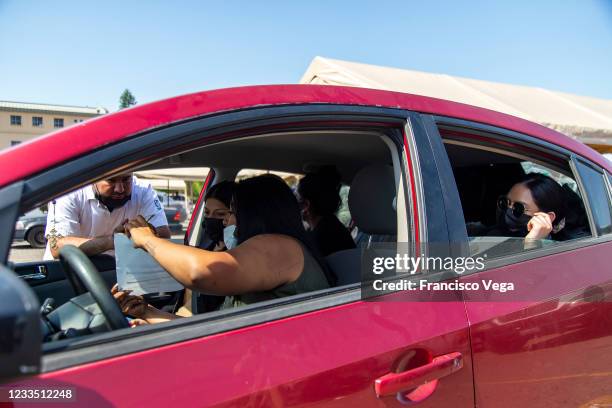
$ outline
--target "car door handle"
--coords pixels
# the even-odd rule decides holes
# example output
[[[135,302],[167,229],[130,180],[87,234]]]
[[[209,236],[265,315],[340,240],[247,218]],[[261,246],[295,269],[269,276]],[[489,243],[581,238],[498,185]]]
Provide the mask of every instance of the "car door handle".
[[[454,352],[433,358],[432,361],[424,365],[399,373],[389,373],[375,380],[375,390],[378,397],[393,395],[416,388],[429,382],[435,380],[445,377],[459,370],[463,367],[463,358],[461,353]]]
[[[36,268],[38,269],[38,273],[20,275],[20,278],[24,279],[26,281],[34,281],[46,279],[48,275],[47,267],[43,265],[40,265]]]

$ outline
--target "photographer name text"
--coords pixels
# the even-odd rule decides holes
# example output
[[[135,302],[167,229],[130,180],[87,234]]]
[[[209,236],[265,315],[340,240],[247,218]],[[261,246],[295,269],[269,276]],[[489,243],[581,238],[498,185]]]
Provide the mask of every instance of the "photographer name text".
[[[492,280],[482,280],[479,282],[461,282],[457,280],[449,282],[431,282],[424,279],[416,281],[412,280],[403,279],[398,281],[386,282],[382,280],[377,280],[373,281],[373,289],[379,291],[400,291],[398,290],[411,291],[421,290],[428,291],[477,291],[481,290],[492,291],[503,293],[510,291],[514,291],[514,284],[510,282],[496,282]]]

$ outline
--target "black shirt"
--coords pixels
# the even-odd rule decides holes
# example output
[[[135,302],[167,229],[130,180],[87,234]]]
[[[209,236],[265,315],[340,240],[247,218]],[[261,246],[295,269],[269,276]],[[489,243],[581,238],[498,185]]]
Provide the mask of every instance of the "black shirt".
[[[320,220],[312,231],[315,242],[322,256],[327,256],[335,252],[356,247],[354,242],[348,230],[333,214],[329,216],[325,216]]]

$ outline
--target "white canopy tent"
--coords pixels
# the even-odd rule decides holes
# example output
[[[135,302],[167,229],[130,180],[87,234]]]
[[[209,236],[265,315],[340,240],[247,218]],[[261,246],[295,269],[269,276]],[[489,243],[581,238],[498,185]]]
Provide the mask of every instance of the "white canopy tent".
[[[139,171],[135,172],[136,176],[142,179],[154,180],[197,181],[201,181],[205,180],[209,172],[209,168],[205,167],[202,168],[196,167],[176,168],[162,169]]]
[[[138,171],[133,174],[140,179],[149,182],[154,189],[179,192],[184,193],[185,197],[192,197],[191,184],[186,181],[204,181],[208,174],[210,168],[202,168],[194,167],[192,168],[176,168]]]
[[[184,180],[164,179],[149,179],[142,177],[138,174],[135,175],[140,179],[144,180],[150,184],[154,189],[159,190],[173,191],[180,192],[184,192],[186,188],[186,184]]]
[[[498,111],[539,123],[573,137],[591,146],[601,152],[612,153],[612,100],[599,99],[554,91],[540,88],[506,84],[444,75],[350,62],[319,57],[315,57],[299,82],[304,84],[338,85],[364,87],[396,91],[421,95],[455,101]]]

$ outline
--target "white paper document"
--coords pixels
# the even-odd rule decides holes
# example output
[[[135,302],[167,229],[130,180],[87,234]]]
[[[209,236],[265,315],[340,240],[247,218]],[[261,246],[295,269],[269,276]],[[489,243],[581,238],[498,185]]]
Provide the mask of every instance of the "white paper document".
[[[132,241],[124,234],[115,234],[114,238],[116,265],[117,282],[120,290],[133,290],[132,294],[138,295],[162,292],[170,292],[182,290],[183,286],[178,282],[167,272],[163,268],[152,256],[142,249],[138,248],[134,248]]]

